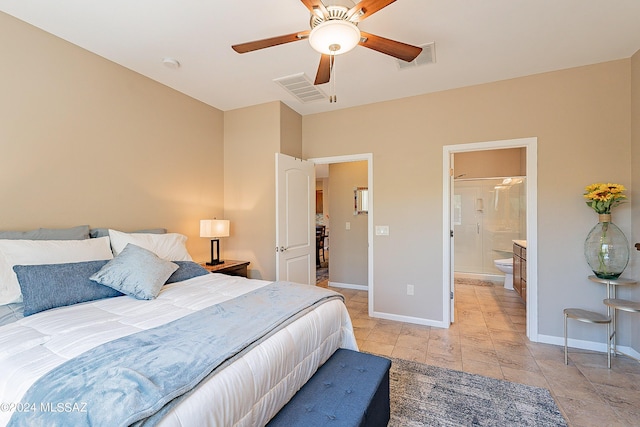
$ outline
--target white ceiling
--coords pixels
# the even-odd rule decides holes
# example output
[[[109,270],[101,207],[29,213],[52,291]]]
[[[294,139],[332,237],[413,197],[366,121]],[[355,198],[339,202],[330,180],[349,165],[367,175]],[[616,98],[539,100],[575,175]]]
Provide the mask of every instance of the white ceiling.
[[[338,102],[331,104],[326,100],[303,104],[284,91],[273,79],[303,72],[313,81],[320,57],[304,40],[240,55],[231,50],[231,45],[309,29],[309,12],[299,0],[113,0],[100,2],[87,0],[0,0],[0,10],[223,111],[278,100],[304,115],[578,66],[631,57],[640,47],[640,0],[398,0],[365,20],[359,26],[364,31],[414,45],[435,42],[436,64],[400,70],[393,58],[360,46],[336,59],[336,91]],[[161,63],[163,57],[173,57],[181,63],[180,69],[169,69]],[[328,92],[328,85],[321,85],[323,91]]]

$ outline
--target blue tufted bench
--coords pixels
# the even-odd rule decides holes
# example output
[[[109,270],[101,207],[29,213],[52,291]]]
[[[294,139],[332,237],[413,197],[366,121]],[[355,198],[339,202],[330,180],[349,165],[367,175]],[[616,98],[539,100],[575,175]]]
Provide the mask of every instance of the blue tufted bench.
[[[345,349],[338,349],[267,425],[268,427],[317,426],[339,426],[370,427],[387,426],[390,418],[389,389],[389,376],[390,360],[377,356]]]

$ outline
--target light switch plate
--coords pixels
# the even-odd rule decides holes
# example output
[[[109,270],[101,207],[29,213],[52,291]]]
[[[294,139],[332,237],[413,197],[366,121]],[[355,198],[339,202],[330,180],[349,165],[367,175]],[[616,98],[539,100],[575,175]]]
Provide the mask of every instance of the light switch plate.
[[[375,226],[375,234],[379,236],[388,236],[389,234],[389,226]]]

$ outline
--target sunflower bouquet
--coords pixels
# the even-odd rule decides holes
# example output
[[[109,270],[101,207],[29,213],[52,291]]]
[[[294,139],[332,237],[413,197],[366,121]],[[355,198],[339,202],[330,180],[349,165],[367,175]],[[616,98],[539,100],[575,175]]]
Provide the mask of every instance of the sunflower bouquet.
[[[587,199],[586,204],[599,214],[599,222],[591,230],[584,243],[584,251],[587,262],[597,277],[607,279],[617,279],[629,263],[629,244],[624,234],[611,220],[611,210],[625,201],[626,197],[623,193],[626,189],[623,185],[608,183],[596,183],[585,187],[584,199]]]
[[[587,199],[586,204],[599,214],[611,214],[612,209],[625,201],[626,197],[623,193],[626,189],[623,185],[610,183],[596,183],[587,186],[585,189],[584,198]]]

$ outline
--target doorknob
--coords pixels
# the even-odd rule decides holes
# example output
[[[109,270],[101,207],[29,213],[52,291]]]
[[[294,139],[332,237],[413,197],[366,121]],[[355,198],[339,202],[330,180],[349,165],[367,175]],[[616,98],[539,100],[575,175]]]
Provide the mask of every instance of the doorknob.
[[[280,252],[282,252],[286,251],[286,248],[282,246],[280,248]]]

